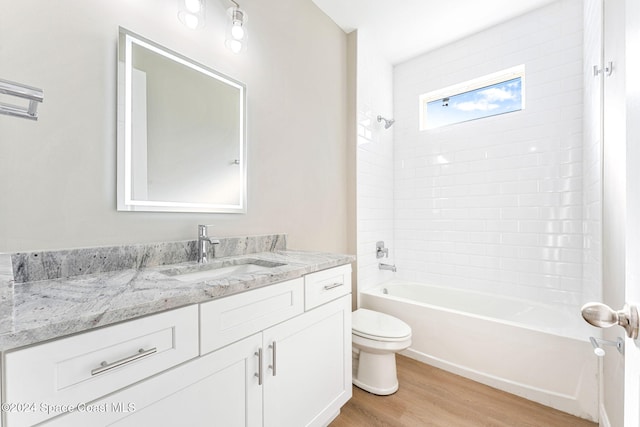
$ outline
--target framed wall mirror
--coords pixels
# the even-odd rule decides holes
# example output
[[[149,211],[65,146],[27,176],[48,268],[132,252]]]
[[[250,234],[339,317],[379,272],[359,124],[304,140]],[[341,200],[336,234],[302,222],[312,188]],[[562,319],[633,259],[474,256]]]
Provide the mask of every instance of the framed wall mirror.
[[[201,212],[246,213],[246,88],[244,84],[120,27],[118,49],[118,141],[117,210],[123,211]]]

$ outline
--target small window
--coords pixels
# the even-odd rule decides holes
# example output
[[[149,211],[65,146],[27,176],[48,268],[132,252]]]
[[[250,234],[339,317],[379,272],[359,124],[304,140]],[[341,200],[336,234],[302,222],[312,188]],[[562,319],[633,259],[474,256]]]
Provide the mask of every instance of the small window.
[[[524,65],[516,67],[426,94],[420,95],[420,130],[426,130],[491,116],[499,115],[524,109]]]

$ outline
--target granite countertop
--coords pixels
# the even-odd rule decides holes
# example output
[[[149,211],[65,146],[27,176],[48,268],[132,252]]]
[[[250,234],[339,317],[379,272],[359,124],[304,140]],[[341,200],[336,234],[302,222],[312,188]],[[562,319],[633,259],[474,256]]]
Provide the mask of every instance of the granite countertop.
[[[200,303],[302,276],[306,274],[352,262],[355,258],[350,255],[284,250],[275,250],[214,259],[217,262],[241,263],[247,259],[285,264],[257,272],[233,274],[217,279],[182,281],[167,274],[167,270],[174,267],[187,268],[195,262],[108,271],[73,277],[49,279],[20,283],[14,285],[11,307],[2,317],[11,316],[12,330],[0,335],[0,351],[5,351],[127,320],[187,305]],[[6,323],[9,319],[0,319]]]

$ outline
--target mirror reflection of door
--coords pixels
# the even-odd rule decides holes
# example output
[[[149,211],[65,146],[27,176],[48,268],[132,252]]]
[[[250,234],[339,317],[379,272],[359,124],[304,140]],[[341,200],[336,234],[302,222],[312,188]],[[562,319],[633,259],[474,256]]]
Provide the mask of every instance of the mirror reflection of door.
[[[134,181],[133,199],[202,203],[239,204],[240,191],[238,177],[239,165],[233,162],[239,159],[240,102],[238,89],[134,43],[132,56],[133,60],[133,122],[136,128],[145,128],[134,133],[132,161],[146,171],[146,187],[142,182],[140,198],[135,190],[137,185]],[[135,150],[138,146],[146,149]]]

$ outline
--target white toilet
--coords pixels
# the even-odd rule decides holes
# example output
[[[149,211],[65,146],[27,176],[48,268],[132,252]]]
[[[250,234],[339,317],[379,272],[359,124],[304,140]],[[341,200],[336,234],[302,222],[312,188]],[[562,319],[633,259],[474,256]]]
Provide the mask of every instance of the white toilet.
[[[361,308],[352,313],[353,372],[353,384],[360,388],[377,395],[389,395],[397,391],[398,387],[395,353],[411,346],[411,336],[412,332],[410,326],[399,319],[383,313]]]

